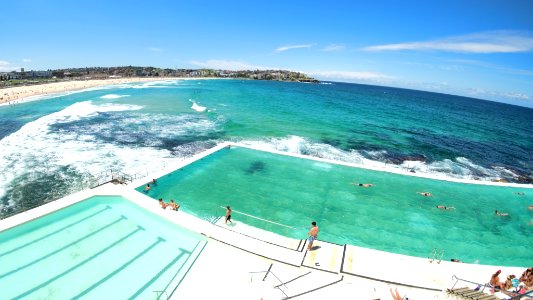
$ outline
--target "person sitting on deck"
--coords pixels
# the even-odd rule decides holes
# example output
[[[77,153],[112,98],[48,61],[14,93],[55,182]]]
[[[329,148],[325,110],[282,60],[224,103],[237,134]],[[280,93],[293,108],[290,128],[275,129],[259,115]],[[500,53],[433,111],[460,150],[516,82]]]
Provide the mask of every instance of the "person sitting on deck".
[[[172,210],[173,210],[177,211],[180,207],[180,205],[176,203],[175,203],[173,199],[171,199],[169,204],[168,204]]]
[[[525,284],[527,289],[533,289],[533,267],[529,267],[531,268],[526,269],[523,273],[519,279],[519,280]]]
[[[162,209],[166,209],[166,207],[170,204],[165,203],[161,197],[159,200],[159,204]]]
[[[513,287],[513,283],[514,281],[518,281],[518,279],[516,279],[516,276],[511,274],[512,275],[508,275],[506,280],[504,284],[504,288],[507,290],[511,289]],[[517,283],[515,287],[519,286],[518,285],[518,283]]]
[[[500,282],[499,276],[501,272],[501,270],[497,270],[491,277],[489,284],[490,285],[496,289],[505,289],[505,288],[504,284]]]

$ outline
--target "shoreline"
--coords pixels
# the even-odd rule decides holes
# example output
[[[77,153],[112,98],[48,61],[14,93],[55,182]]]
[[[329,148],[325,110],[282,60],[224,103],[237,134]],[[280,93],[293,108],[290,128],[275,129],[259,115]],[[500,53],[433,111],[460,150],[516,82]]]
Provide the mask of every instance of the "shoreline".
[[[109,85],[139,82],[148,82],[170,80],[181,80],[202,79],[204,78],[190,78],[168,77],[130,77],[126,78],[96,79],[82,80],[62,81],[42,84],[4,88],[0,89],[0,105],[11,105],[20,103],[31,97],[43,96],[65,92],[82,90],[92,88]]]

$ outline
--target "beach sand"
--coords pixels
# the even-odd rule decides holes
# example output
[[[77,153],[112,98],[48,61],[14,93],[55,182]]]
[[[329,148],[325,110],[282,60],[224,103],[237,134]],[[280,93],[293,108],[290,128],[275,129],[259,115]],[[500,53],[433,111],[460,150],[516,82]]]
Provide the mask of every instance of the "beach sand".
[[[130,78],[95,79],[87,80],[65,81],[42,84],[37,85],[21,86],[5,88],[0,89],[0,104],[15,104],[20,102],[29,97],[41,95],[51,94],[69,91],[79,90],[106,85],[119,84],[135,82],[162,81],[161,80],[189,79],[187,78],[153,77],[132,77]]]

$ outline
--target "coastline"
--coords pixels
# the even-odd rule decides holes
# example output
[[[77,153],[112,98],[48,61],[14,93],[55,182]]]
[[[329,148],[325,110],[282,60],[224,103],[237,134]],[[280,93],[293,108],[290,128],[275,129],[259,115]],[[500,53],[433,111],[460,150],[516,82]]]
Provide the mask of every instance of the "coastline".
[[[18,104],[25,99],[30,97],[41,96],[64,92],[81,90],[91,88],[108,85],[129,83],[138,82],[147,82],[167,80],[175,80],[202,79],[200,78],[189,78],[167,77],[130,77],[126,78],[98,79],[64,81],[35,85],[11,87],[0,89],[0,105]]]

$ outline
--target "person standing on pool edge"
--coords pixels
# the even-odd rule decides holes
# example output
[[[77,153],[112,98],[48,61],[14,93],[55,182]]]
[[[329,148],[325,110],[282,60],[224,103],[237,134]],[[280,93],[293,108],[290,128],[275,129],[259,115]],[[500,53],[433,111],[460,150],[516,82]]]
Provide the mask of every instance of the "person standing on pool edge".
[[[232,211],[230,207],[231,206],[226,206],[226,210],[225,221],[226,225],[228,221],[231,223],[232,223],[231,218],[231,211]]]
[[[316,240],[318,235],[319,229],[315,221],[314,220],[311,224],[312,226],[309,232],[308,242],[309,242],[307,249],[309,251],[311,251],[314,240]]]

